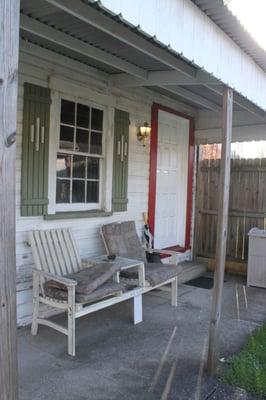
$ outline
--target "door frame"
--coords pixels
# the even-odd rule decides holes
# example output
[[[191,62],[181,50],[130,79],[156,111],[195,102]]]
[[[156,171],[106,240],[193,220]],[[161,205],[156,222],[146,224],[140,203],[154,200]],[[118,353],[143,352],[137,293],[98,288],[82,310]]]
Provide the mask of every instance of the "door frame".
[[[175,246],[170,248],[182,252],[191,249],[191,233],[192,219],[193,197],[193,179],[194,165],[195,143],[195,129],[194,118],[188,115],[157,103],[153,103],[151,110],[151,131],[150,154],[150,163],[149,186],[148,206],[149,224],[152,233],[154,236],[155,226],[156,200],[157,161],[158,141],[158,127],[159,111],[163,111],[189,120],[189,137],[188,160],[188,174],[187,197],[186,223],[185,242],[185,247]]]

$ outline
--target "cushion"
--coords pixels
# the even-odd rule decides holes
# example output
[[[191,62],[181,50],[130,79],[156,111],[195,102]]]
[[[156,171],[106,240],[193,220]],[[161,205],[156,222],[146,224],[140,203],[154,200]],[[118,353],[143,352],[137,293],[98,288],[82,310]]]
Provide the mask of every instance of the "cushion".
[[[170,264],[165,264],[161,263],[145,263],[145,279],[149,282],[151,286],[155,286],[168,280],[178,275],[182,272],[182,267],[178,265]],[[130,279],[137,279],[138,275],[137,269],[133,269],[121,271],[121,276]]]
[[[112,223],[102,226],[102,232],[109,254],[114,254],[118,256],[129,258],[137,260],[146,261],[145,251],[142,247],[141,243],[136,231],[135,221],[126,221],[119,223]]]
[[[145,279],[152,285],[150,286],[155,286],[168,280],[178,275],[182,272],[182,268],[178,265],[173,264],[153,263],[147,263],[145,266]]]
[[[76,293],[75,300],[76,303],[87,303],[92,302],[117,293],[124,290],[124,285],[119,283],[113,282],[106,282],[91,293],[87,294]],[[54,299],[67,301],[68,295],[67,290],[54,287],[49,285],[49,280],[44,286],[44,295]]]
[[[115,263],[108,262],[104,263],[100,263],[81,270],[75,273],[64,276],[74,280],[77,282],[76,289],[75,289],[77,294],[87,295],[91,293],[100,286],[111,278],[114,274],[120,270],[120,266]],[[66,286],[62,283],[51,280],[45,283],[45,287],[49,287],[58,289],[63,290],[67,290]]]

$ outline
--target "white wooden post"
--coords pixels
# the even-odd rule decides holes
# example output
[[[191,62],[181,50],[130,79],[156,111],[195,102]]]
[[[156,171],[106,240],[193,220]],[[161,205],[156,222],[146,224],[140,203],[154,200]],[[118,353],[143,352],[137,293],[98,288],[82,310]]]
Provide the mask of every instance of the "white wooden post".
[[[70,286],[72,287],[68,287],[68,354],[72,356],[75,356],[75,286]]]
[[[142,294],[138,294],[140,295],[134,296],[133,301],[133,305],[134,311],[133,309],[134,316],[133,320],[135,325],[143,321],[142,301]]]
[[[222,136],[222,151],[220,173],[219,202],[217,236],[216,253],[216,265],[214,277],[214,283],[212,303],[210,322],[208,356],[207,367],[208,373],[212,375],[216,372],[219,356],[219,326],[221,314],[222,296],[226,255],[227,232],[228,226],[228,213],[229,203],[230,181],[231,157],[232,120],[233,104],[233,90],[225,86],[223,96]]]
[[[33,273],[33,311],[32,322],[31,331],[32,335],[36,335],[38,330],[38,320],[39,306],[39,302],[40,282],[40,278],[38,274],[37,274],[35,270]]]
[[[178,278],[177,276],[171,284],[171,302],[172,306],[173,306],[177,307],[178,303]]]
[[[15,144],[17,97],[18,59],[19,33],[19,0],[1,0],[0,3],[0,400],[16,400],[18,388],[17,359],[16,314],[16,271],[15,248],[15,164],[16,149]]]

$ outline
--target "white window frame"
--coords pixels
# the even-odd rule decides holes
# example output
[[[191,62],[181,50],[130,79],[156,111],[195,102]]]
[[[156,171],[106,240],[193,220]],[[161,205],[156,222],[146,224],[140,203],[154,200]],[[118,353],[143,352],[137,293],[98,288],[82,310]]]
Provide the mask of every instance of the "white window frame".
[[[48,214],[55,214],[59,212],[81,212],[94,210],[110,212],[112,208],[112,176],[113,154],[113,128],[114,108],[110,106],[104,106],[82,97],[76,95],[52,90],[51,97],[52,99],[50,117],[50,131],[49,154],[48,196],[49,200],[48,207]],[[83,104],[103,111],[102,153],[102,155],[95,155],[100,161],[99,192],[99,203],[56,203],[56,161],[58,152],[65,153],[65,150],[59,148],[60,136],[60,120],[61,100],[63,99],[78,103]],[[87,153],[86,157],[91,157]],[[84,153],[79,154],[84,156]]]

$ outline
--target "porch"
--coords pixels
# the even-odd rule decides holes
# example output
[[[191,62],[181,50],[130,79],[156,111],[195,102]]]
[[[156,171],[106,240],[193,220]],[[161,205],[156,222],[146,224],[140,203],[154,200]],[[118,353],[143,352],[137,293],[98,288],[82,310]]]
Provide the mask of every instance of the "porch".
[[[39,335],[32,337],[28,328],[20,328],[18,337],[19,349],[20,400],[41,399],[67,400],[140,399],[186,400],[238,398],[251,400],[258,399],[242,391],[222,384],[216,379],[207,377],[203,367],[206,360],[208,327],[212,290],[193,287],[185,284],[180,286],[178,309],[169,307],[169,298],[165,292],[151,292],[144,296],[144,322],[134,327],[131,322],[131,302],[123,303],[82,318],[77,321],[77,354],[75,358],[66,355],[66,341],[62,339],[62,335],[45,327],[40,327]],[[266,298],[264,289],[245,287],[245,278],[238,276],[227,275],[225,279],[221,327],[221,357],[226,358],[239,350],[245,342],[248,335],[262,323],[265,317]],[[56,318],[60,323],[64,320],[62,316]]]

